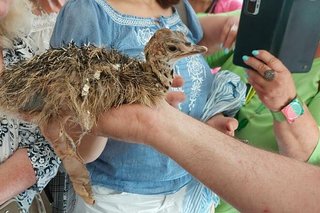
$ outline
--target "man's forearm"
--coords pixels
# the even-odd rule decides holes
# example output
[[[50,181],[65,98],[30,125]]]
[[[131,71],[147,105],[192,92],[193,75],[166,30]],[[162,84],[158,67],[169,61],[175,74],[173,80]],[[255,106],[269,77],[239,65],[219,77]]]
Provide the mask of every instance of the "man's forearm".
[[[18,149],[12,156],[0,165],[0,205],[9,199],[25,190],[29,187],[35,184],[36,180],[35,173],[29,158],[28,157],[26,149]]]
[[[158,121],[158,129],[152,131],[159,134],[149,138],[145,142],[171,157],[192,174],[218,194],[240,210],[244,212],[318,212],[320,209],[319,203],[320,199],[320,169],[282,156],[257,149],[244,144],[205,125],[176,111],[172,111],[163,118]]]

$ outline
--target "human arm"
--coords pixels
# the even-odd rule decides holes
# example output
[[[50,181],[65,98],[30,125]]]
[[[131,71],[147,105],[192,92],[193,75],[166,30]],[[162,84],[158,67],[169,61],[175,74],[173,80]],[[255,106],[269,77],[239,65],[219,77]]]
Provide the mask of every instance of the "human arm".
[[[27,149],[18,149],[13,155],[0,165],[0,205],[9,199],[18,194],[24,191],[36,183],[36,178],[35,173],[29,158],[27,154]]]
[[[227,48],[224,50],[229,50],[232,46],[235,40],[240,16],[238,11],[220,14],[212,14],[198,15],[199,19],[189,2],[186,0],[184,0],[187,18],[187,26],[192,33],[195,40],[197,44],[205,46],[208,48],[207,55],[209,55],[218,50],[222,48]]]
[[[319,111],[320,99],[320,92],[318,91],[316,95],[312,98],[311,102],[308,102],[307,105],[309,110],[313,117],[316,121],[320,130],[320,115]],[[316,147],[313,152],[309,158],[307,162],[311,164],[318,165],[320,165],[320,139],[319,137],[319,141]],[[319,81],[318,84],[320,83]]]
[[[223,198],[241,211],[246,212],[319,212],[320,192],[317,187],[320,183],[320,172],[319,168],[304,164],[298,161],[251,147],[215,130],[208,126],[178,111],[164,103],[154,108],[150,108],[139,106],[124,106],[105,113],[95,133],[133,141],[140,141],[151,146],[168,155]],[[276,194],[282,196],[274,196]]]
[[[240,16],[238,14],[232,15],[215,14],[211,15],[198,17],[203,30],[203,37],[199,44],[207,47],[208,49],[207,56],[218,50],[222,47],[227,50],[231,49],[232,46],[235,41],[238,28],[238,25]]]
[[[28,157],[27,153],[27,149],[18,149],[15,153],[4,162],[0,163],[0,205],[9,199],[23,191],[31,186],[36,183],[36,177],[31,163]],[[2,69],[4,65],[3,66],[2,48],[0,48],[0,70]]]
[[[73,141],[79,141],[79,145],[77,147],[77,152],[82,159],[84,163],[88,163],[92,162],[98,158],[104,149],[107,142],[107,137],[101,137],[90,133],[82,134],[81,130],[79,125],[75,125],[69,122],[64,127],[70,137],[72,137]],[[61,136],[59,133],[59,129],[60,121],[57,120],[52,122],[47,126],[42,126],[42,131],[47,139],[50,141],[57,141],[61,140]],[[185,97],[184,93],[177,91],[172,91],[166,94],[166,101],[172,106],[176,107],[180,102],[184,101]],[[171,87],[181,87],[184,82],[181,76],[176,75],[174,78]]]
[[[243,105],[245,100],[246,90],[246,85],[241,81],[239,76],[229,71],[224,70],[220,71],[214,75],[214,80],[213,80],[208,98],[203,108],[203,113],[201,119],[203,121],[209,121],[214,116],[219,114],[223,114],[224,116],[228,116],[229,118],[224,118],[230,121],[233,120],[230,118],[236,116],[235,115]],[[224,131],[226,131],[230,133],[237,128],[237,125],[233,127],[223,127]]]
[[[83,161],[86,164],[95,161],[100,155],[103,151],[105,147],[107,142],[107,138],[105,137],[100,137],[88,134],[84,136],[83,137],[79,145],[77,148],[77,152],[81,157]]]
[[[244,61],[255,70],[248,70],[248,82],[252,85],[260,99],[269,110],[274,111],[279,111],[296,97],[297,93],[291,74],[287,68],[277,59],[269,53],[263,50],[256,52],[257,59],[250,57]],[[292,124],[285,121],[279,122],[274,120],[274,130],[280,153],[290,157],[292,157],[302,161],[307,161],[318,143],[319,137],[319,130],[317,124],[306,105],[304,105],[304,114],[297,119]],[[275,70],[275,79],[271,81],[266,81],[262,76],[265,70]]]
[[[102,152],[107,142],[107,138],[103,137],[99,137],[91,134],[86,134],[82,139],[80,144],[77,150],[80,155],[86,164],[92,162],[98,158]],[[236,128],[237,125],[235,124],[236,120],[230,120],[234,118],[227,118],[222,115],[223,119],[222,117],[218,116],[207,122],[214,127],[222,131],[228,131],[231,135]],[[185,99],[184,93],[177,91],[167,93],[166,97],[166,101],[173,107],[177,107],[179,103],[183,102]],[[184,83],[182,77],[177,75],[174,77],[171,87],[181,87]]]
[[[27,190],[28,195],[34,194],[42,190],[55,175],[58,169],[60,161],[55,155],[49,144],[45,141],[43,136],[40,133],[38,128],[31,124],[20,122],[20,123],[16,120],[3,117],[1,119],[1,128],[3,131],[1,135],[1,150],[4,151],[0,159],[5,159],[0,165],[0,176],[6,178],[6,181],[0,183],[5,185],[5,187],[0,187],[0,191],[1,197],[0,201],[3,202],[15,195]],[[9,154],[10,158],[4,157]]]

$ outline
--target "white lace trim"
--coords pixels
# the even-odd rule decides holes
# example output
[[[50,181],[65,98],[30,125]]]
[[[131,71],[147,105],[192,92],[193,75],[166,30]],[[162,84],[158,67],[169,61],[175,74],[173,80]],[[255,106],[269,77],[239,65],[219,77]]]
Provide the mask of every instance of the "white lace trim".
[[[30,32],[44,31],[42,30],[52,29],[55,24],[56,19],[57,15],[58,14],[53,13],[51,14],[43,14],[40,16],[38,16],[34,15],[33,20],[32,27],[32,31]]]

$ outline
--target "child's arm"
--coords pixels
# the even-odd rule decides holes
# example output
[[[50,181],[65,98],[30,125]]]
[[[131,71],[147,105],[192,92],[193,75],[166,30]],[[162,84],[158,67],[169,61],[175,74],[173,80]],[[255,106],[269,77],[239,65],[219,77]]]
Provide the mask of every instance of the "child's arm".
[[[19,134],[12,138],[11,137],[4,140],[3,148],[13,148],[9,144],[19,143],[18,149],[7,159],[3,162],[0,162],[0,204],[27,189],[36,193],[42,190],[46,185],[55,175],[59,167],[60,161],[53,151],[48,143],[40,133],[39,129],[34,127],[35,126],[26,123],[20,122],[18,127],[19,131]],[[6,134],[16,134],[10,130]],[[9,125],[14,124],[9,122]]]
[[[98,158],[104,149],[107,142],[107,138],[99,136],[94,135],[88,132],[84,134],[79,125],[75,125],[71,122],[67,122],[64,124],[64,128],[67,134],[67,137],[70,137],[77,145],[76,149],[77,153],[81,158],[85,164],[92,162]],[[53,120],[46,126],[42,126],[40,127],[43,134],[49,142],[55,141],[54,144],[58,144],[62,137],[60,131],[61,120]],[[60,149],[62,147],[55,147]]]
[[[77,149],[78,153],[82,158],[84,161],[84,163],[89,163],[97,159],[105,148],[107,142],[107,138],[103,137],[96,136],[92,134],[86,134],[82,139],[80,144]],[[184,101],[185,97],[184,93],[177,91],[170,91],[166,96],[166,101],[172,106],[176,107],[180,102]],[[175,88],[180,87],[182,86],[184,82],[181,76],[176,75],[173,80],[173,82],[171,86]]]
[[[206,122],[210,119],[215,115],[222,113],[229,117],[234,117],[240,108],[245,102],[246,90],[246,86],[241,80],[239,76],[229,71],[220,71],[215,75],[206,104],[205,104],[202,115],[201,120]]]
[[[107,141],[107,138],[103,137],[95,136],[90,134],[86,134],[82,139],[80,144],[77,149],[78,154],[79,154],[84,161],[84,163],[89,163],[95,161],[100,155],[104,149],[106,145]]]
[[[1,163],[0,170],[0,205],[14,196],[18,194],[35,184],[37,180],[36,179],[35,171],[34,170],[27,154],[27,149],[18,149],[15,153],[4,162]]]

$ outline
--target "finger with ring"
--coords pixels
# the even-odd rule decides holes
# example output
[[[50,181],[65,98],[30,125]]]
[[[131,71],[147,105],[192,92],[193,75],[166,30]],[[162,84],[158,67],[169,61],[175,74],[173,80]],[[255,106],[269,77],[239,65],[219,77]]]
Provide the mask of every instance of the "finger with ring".
[[[268,81],[272,81],[275,77],[275,71],[273,70],[266,70],[263,74],[263,78]]]

